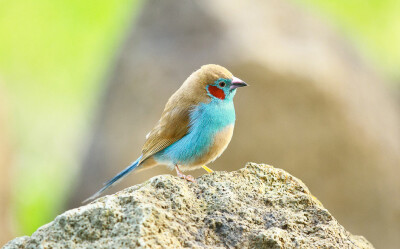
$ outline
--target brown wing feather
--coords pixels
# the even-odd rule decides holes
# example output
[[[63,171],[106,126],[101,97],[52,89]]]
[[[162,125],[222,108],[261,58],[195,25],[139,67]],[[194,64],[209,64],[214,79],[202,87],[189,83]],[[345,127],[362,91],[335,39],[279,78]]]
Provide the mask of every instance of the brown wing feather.
[[[163,113],[160,120],[150,133],[142,149],[142,158],[140,162],[144,161],[151,156],[160,151],[164,149],[170,145],[183,137],[188,131],[189,127],[189,123],[190,107],[184,106],[176,106],[169,109],[167,105]]]

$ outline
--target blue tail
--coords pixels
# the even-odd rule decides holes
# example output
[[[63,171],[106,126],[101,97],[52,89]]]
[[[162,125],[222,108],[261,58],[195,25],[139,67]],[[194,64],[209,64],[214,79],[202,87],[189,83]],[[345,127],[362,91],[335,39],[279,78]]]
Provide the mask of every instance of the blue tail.
[[[119,173],[114,177],[110,180],[108,182],[104,183],[104,186],[97,192],[82,202],[83,203],[85,203],[96,198],[101,195],[104,191],[121,180],[137,167],[138,167],[140,159],[143,157],[141,155],[138,159],[129,166]]]

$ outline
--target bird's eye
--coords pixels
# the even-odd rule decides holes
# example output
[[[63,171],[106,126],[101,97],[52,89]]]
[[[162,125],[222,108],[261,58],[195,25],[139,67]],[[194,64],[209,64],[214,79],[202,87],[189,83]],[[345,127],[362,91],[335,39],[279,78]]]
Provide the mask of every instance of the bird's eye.
[[[224,82],[220,82],[219,85],[221,87],[225,87],[226,83]]]

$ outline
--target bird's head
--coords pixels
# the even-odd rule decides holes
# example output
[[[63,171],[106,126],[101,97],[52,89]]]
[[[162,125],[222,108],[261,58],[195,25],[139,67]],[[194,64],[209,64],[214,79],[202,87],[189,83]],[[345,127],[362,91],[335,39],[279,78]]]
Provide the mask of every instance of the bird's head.
[[[232,100],[236,92],[236,89],[240,87],[247,86],[245,82],[234,76],[225,68],[221,66],[213,64],[209,64],[203,66],[191,76],[195,78],[194,82],[196,82],[197,87],[199,87],[213,100],[217,101]]]

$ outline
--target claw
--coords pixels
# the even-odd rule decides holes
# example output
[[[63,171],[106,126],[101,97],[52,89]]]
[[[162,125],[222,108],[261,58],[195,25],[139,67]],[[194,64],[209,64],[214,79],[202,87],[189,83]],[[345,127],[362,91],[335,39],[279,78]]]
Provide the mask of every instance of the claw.
[[[186,175],[185,178],[186,180],[191,182],[196,183],[196,182],[195,178],[191,175]]]
[[[209,173],[213,173],[214,171],[206,166],[207,165],[204,165],[202,166],[204,170],[205,170]]]
[[[194,183],[196,182],[195,178],[193,176],[189,175],[184,175],[179,169],[177,165],[175,165],[175,167],[177,174],[178,177]]]

